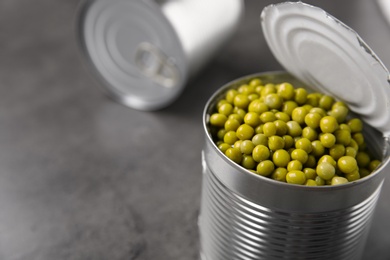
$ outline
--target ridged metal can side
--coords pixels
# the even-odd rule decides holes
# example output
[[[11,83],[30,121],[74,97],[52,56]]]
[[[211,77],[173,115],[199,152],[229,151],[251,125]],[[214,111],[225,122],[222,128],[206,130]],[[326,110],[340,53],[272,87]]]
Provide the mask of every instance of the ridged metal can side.
[[[357,181],[342,185],[314,187],[287,184],[254,174],[231,161],[218,149],[212,139],[208,125],[209,118],[216,104],[227,90],[253,77],[258,77],[264,81],[278,83],[288,81],[299,86],[304,85],[284,71],[251,75],[228,83],[211,97],[204,110],[203,121],[206,139],[202,156],[203,176],[201,210],[199,220],[201,255],[201,260],[256,259],[350,259],[356,260],[361,258],[374,211],[385,176],[389,171],[389,153],[390,141],[377,131],[365,125],[365,136],[373,152],[382,158],[382,165],[368,176]]]

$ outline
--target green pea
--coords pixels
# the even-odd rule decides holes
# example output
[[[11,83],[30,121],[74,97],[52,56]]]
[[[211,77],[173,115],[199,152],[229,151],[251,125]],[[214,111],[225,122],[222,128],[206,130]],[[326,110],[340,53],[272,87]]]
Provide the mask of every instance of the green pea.
[[[308,186],[318,186],[316,181],[311,179],[307,179],[305,185]]]
[[[273,151],[280,150],[278,149],[283,149],[285,144],[284,141],[284,139],[282,137],[274,135],[275,136],[270,136],[268,140],[268,147]]]
[[[243,141],[241,140],[237,140],[233,145],[233,147],[241,151],[241,145]]]
[[[290,161],[290,157],[289,153],[285,150],[281,149],[277,150],[273,153],[272,159],[274,163],[277,167],[286,167]]]
[[[288,163],[287,168],[287,170],[290,171],[298,170],[301,171],[303,167],[302,163],[300,161],[296,160],[292,160]]]
[[[338,124],[337,119],[331,116],[326,116],[322,118],[321,117],[320,124],[320,128],[323,133],[332,133],[338,128]]]
[[[227,131],[236,131],[240,125],[240,122],[235,119],[230,118],[229,120],[228,118],[224,125],[224,129]]]
[[[363,122],[361,120],[357,118],[352,118],[354,119],[349,120],[347,124],[348,124],[348,125],[351,129],[351,133],[355,133],[360,132],[363,130]]]
[[[329,115],[335,117],[338,123],[341,123],[345,121],[348,115],[348,113],[349,111],[347,107],[341,106],[337,106],[329,112]]]
[[[264,102],[269,108],[274,109],[279,109],[282,105],[283,104],[283,100],[279,95],[275,93],[273,93],[266,95],[264,98]]]
[[[297,123],[301,124],[301,125],[305,123],[305,118],[308,113],[308,111],[303,107],[297,107],[292,111],[292,115],[291,116],[292,120],[297,122]]]
[[[249,83],[250,86],[254,86],[255,87],[261,85],[262,83],[261,79],[257,78],[253,78],[255,79],[252,79]]]
[[[337,163],[335,159],[332,156],[328,155],[324,155],[318,160],[318,164],[323,163],[321,162],[326,162],[331,164],[334,167],[336,167]]]
[[[294,160],[298,160],[299,161],[303,164],[305,164],[308,159],[308,155],[306,151],[302,149],[296,149],[294,150],[293,150],[291,154],[291,158]]]
[[[244,120],[245,124],[247,124],[253,127],[260,125],[261,121],[259,116],[260,115],[255,112],[249,112],[244,116]]]
[[[237,120],[240,124],[243,122],[243,116],[242,118],[239,114],[233,113],[232,115],[231,113],[228,117],[228,119],[233,119]]]
[[[260,118],[263,123],[272,122],[276,120],[276,117],[274,113],[269,111],[265,112],[263,112],[260,116]]]
[[[321,186],[325,185],[325,180],[321,178],[321,177],[317,175],[315,179],[315,181],[317,184],[317,186]]]
[[[257,163],[256,163],[251,155],[244,154],[242,158],[241,164],[244,168],[249,169],[253,169],[255,168]]]
[[[287,113],[281,112],[276,112],[275,115],[276,119],[286,122],[290,121],[290,117]]]
[[[268,138],[265,134],[261,134],[262,133],[258,134],[257,133],[254,137],[253,135],[252,141],[255,146],[260,144],[266,146],[268,145]]]
[[[320,134],[320,139],[321,143],[324,147],[329,148],[335,145],[336,141],[336,137],[332,134],[330,133],[326,133],[321,135]]]
[[[247,109],[248,105],[249,105],[250,101],[247,95],[243,94],[237,94],[234,98],[234,102],[233,100],[234,106],[235,106],[242,109]]]
[[[349,145],[349,144],[351,141],[351,135],[349,131],[340,129],[334,132],[334,134],[336,138],[336,143],[341,144],[345,146]]]
[[[264,134],[263,128],[264,124],[262,124],[258,125],[255,129],[255,133],[258,134]]]
[[[302,171],[298,170],[292,170],[294,171],[289,171],[286,176],[286,179],[287,183],[294,184],[302,185],[305,184],[306,180],[305,174]]]
[[[293,99],[295,94],[294,92],[294,88],[291,83],[285,82],[280,84],[278,89],[277,92],[284,100],[291,100]]]
[[[227,91],[225,98],[228,102],[232,104],[234,103],[234,99],[235,97],[238,93],[238,91],[234,89],[231,89]]]
[[[250,101],[251,102],[255,100],[258,100],[259,99],[259,95],[256,93],[251,93],[253,94],[249,94],[248,97],[248,98]]]
[[[308,94],[306,90],[307,89],[301,88],[297,88],[295,91],[295,95],[294,99],[295,101],[298,105],[302,105],[306,103]]]
[[[360,168],[359,171],[360,177],[363,178],[369,175],[370,175],[371,171],[367,170],[369,169],[364,168]]]
[[[271,83],[267,83],[264,87],[261,92],[261,96],[265,97],[266,96],[269,94],[274,93],[276,93],[276,89],[275,85]]]
[[[250,125],[246,124],[242,124],[236,131],[236,133],[237,137],[241,140],[248,140],[252,138],[254,134],[255,131],[254,130]]]
[[[229,148],[225,151],[225,155],[230,159],[235,162],[239,164],[241,163],[242,157],[241,151],[235,148]]]
[[[348,174],[354,171],[358,170],[358,167],[356,159],[350,156],[344,156],[340,158],[339,158],[337,162],[337,165],[338,167],[343,173]]]
[[[317,140],[318,136],[318,135],[317,131],[312,128],[308,126],[304,128],[303,127],[302,133],[302,137],[308,139],[310,141],[312,141]]]
[[[299,139],[295,142],[295,147],[299,149],[300,149],[304,150],[308,155],[312,150],[312,147],[311,142],[308,138],[303,137]]]
[[[354,140],[355,140],[358,146],[361,147],[363,145],[364,145],[365,142],[364,137],[362,133],[356,133],[352,135],[353,139]]]
[[[272,161],[268,160],[263,160],[265,161],[261,161],[257,166],[257,173],[260,175],[264,176],[268,176],[272,174],[274,170],[274,163]]]
[[[356,180],[360,179],[360,176],[361,178],[359,171],[357,170],[355,170],[350,173],[345,174],[346,179],[350,182],[356,181]]]
[[[318,107],[319,103],[319,101],[320,97],[314,93],[311,93],[307,95],[307,98],[306,103],[312,105],[314,107]]]
[[[311,112],[307,114],[304,119],[306,125],[314,129],[318,128],[320,126],[320,122],[322,117],[319,113],[315,113]]]
[[[334,102],[334,98],[330,96],[326,95],[323,95],[319,100],[319,107],[324,109],[325,110],[329,110],[331,109]]]
[[[293,137],[301,136],[302,132],[302,128],[301,128],[300,124],[294,121],[289,121],[285,124],[287,124],[288,130],[288,134],[292,136]]]
[[[223,139],[224,142],[228,144],[233,145],[238,139],[238,138],[235,131],[228,131],[225,135]]]
[[[372,160],[369,165],[368,168],[371,172],[377,169],[381,163],[379,160]]]
[[[252,154],[253,159],[257,162],[262,162],[260,161],[267,160],[270,156],[270,152],[268,147],[263,145],[258,145],[253,149]]]
[[[345,146],[341,144],[336,144],[329,149],[329,154],[336,160],[337,160],[343,156],[345,155],[345,150],[346,152]]]
[[[315,156],[311,154],[310,155],[309,153],[308,158],[305,164],[304,163],[304,167],[313,168],[315,168],[317,164],[317,162]]]
[[[312,154],[317,157],[318,157],[322,156],[325,152],[325,148],[322,144],[321,141],[317,140],[316,140],[311,143],[312,145]]]
[[[271,136],[276,135],[277,130],[276,125],[272,122],[268,122],[264,124],[263,128],[263,132],[266,136],[270,137]]]
[[[349,147],[346,147],[345,151],[345,155],[348,156],[350,156],[356,158],[357,154],[356,148],[355,150],[353,147],[347,146]],[[358,163],[359,165],[359,162]]]
[[[285,135],[286,133],[287,135],[288,128],[286,122],[283,121],[278,119],[273,122],[275,124],[276,128],[276,135],[281,136]]]
[[[227,116],[223,114],[215,113],[210,116],[210,124],[214,126],[221,127],[223,127],[225,123],[227,120]]]
[[[337,185],[344,184],[349,182],[347,178],[336,176],[332,178],[331,181],[331,185]]]
[[[335,174],[335,167],[331,164],[327,162],[322,162],[317,165],[316,170],[317,175],[321,177],[324,180],[328,180],[332,179]]]
[[[304,168],[303,171],[306,177],[306,179],[310,179],[315,180],[316,176],[317,176],[317,174],[315,170],[316,169],[310,168]]]
[[[359,167],[364,168],[368,167],[368,166],[371,161],[371,159],[368,153],[361,151],[362,152],[358,152],[356,156],[356,160]]]
[[[218,148],[224,153],[225,153],[227,149],[231,148],[231,145],[230,145],[226,143],[222,143],[218,145]]]
[[[291,117],[293,109],[294,110],[297,106],[298,108],[298,104],[294,101],[290,101],[292,100],[284,102],[282,108],[282,112],[286,113],[287,115]]]
[[[225,114],[223,115],[228,116],[233,112],[233,106],[229,103],[225,103],[219,106],[221,107],[218,108],[218,112],[221,114]]]
[[[343,123],[339,125],[339,129],[341,130],[345,130],[351,133],[351,129],[350,128],[347,124]]]
[[[314,108],[310,109],[309,113],[317,113],[322,117],[326,116],[327,114],[327,113],[323,108],[317,107],[312,107]]]
[[[227,132],[223,127],[222,129],[218,130],[217,135],[218,140],[223,140],[224,136]]]
[[[276,168],[273,172],[271,176],[272,179],[283,182],[286,182],[287,169],[282,167],[277,167],[279,168]]]
[[[254,112],[260,115],[265,112],[269,111],[269,109],[267,105],[263,102],[262,102],[258,99],[252,101],[251,102],[248,107],[248,111],[250,112]]]

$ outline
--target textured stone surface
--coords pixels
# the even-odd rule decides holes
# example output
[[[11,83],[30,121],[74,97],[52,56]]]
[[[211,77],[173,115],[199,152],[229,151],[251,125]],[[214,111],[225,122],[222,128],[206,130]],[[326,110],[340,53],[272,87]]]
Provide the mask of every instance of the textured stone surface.
[[[199,211],[201,184],[200,152],[203,144],[201,118],[203,107],[207,99],[219,86],[237,77],[256,72],[273,70],[281,68],[272,56],[262,37],[258,16],[263,6],[273,1],[247,1],[247,10],[238,32],[209,65],[188,86],[182,95],[172,106],[157,112],[141,112],[120,105],[103,95],[99,88],[99,84],[86,70],[79,52],[75,35],[75,18],[79,0],[37,0],[33,1],[1,0],[0,5],[0,260],[92,260],[198,259],[198,241],[197,218]],[[390,39],[390,28],[380,16],[374,1],[324,1],[314,1],[357,30],[389,67],[390,57],[388,46]],[[386,180],[365,252],[365,259],[390,259],[390,223],[390,208],[387,199],[390,194],[390,183]]]

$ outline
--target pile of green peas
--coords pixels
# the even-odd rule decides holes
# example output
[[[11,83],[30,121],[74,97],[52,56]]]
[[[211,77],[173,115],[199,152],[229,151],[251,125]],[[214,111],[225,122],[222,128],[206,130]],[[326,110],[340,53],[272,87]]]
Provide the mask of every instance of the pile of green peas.
[[[311,186],[336,185],[355,181],[368,175],[378,167],[380,162],[369,154],[362,131],[363,123],[360,119],[351,117],[348,106],[343,102],[335,100],[332,96],[319,93],[310,93],[304,88],[295,88],[291,83],[285,82],[278,84],[268,83],[264,84],[259,78],[253,78],[238,87],[227,90],[224,97],[216,105],[215,111],[210,115],[209,122],[213,139],[220,150],[231,160],[258,175],[269,177],[275,180],[295,184]]]

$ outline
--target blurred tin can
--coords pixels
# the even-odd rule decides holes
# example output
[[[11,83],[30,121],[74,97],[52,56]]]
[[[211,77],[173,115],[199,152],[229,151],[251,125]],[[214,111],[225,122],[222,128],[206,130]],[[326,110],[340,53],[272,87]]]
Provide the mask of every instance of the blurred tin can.
[[[288,72],[273,72],[250,75],[226,84],[211,97],[206,105],[203,116],[203,123],[206,140],[202,155],[203,176],[201,210],[199,219],[201,259],[206,260],[249,259],[329,259],[356,260],[361,258],[375,208],[385,176],[389,173],[390,151],[390,128],[388,116],[390,112],[390,97],[389,74],[380,61],[367,45],[347,26],[321,9],[298,2],[272,5],[263,10],[261,17],[264,34],[276,58],[284,65]],[[236,88],[254,77],[259,78],[265,83],[275,83],[290,82],[295,86],[310,89],[332,95],[349,104],[352,111],[358,114],[365,123],[364,135],[372,153],[382,160],[380,167],[366,177],[343,185],[314,187],[288,184],[254,174],[230,160],[219,150],[212,137],[209,122],[211,114],[215,112],[216,104],[225,96],[227,89]],[[351,55],[356,50],[359,56]],[[356,83],[353,87],[344,84]],[[354,79],[362,80],[361,84]]]
[[[78,34],[82,49],[95,75],[102,81],[107,93],[116,100],[125,105],[140,110],[156,110],[167,106],[176,99],[183,90],[189,79],[196,74],[234,33],[239,23],[243,10],[243,0],[184,0],[180,1],[174,0],[86,0],[81,5],[78,17]]]

